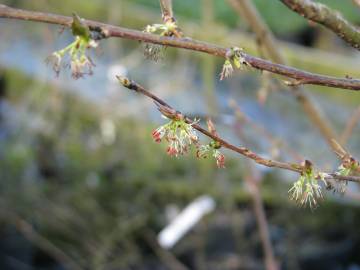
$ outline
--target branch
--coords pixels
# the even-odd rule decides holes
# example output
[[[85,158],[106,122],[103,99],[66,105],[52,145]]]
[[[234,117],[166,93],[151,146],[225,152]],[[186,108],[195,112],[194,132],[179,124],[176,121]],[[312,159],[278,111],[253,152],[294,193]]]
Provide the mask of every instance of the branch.
[[[358,124],[360,121],[360,106],[358,106],[353,113],[347,122],[344,130],[340,138],[340,143],[345,146],[347,143],[352,134],[354,129]]]
[[[354,4],[358,6],[356,7],[359,7],[360,9],[360,0],[353,0]]]
[[[175,21],[174,14],[173,16],[172,0],[159,0],[162,13],[162,16],[163,20],[165,23],[169,21]]]
[[[170,118],[179,117],[184,119],[186,123],[191,124],[193,128],[197,130],[204,135],[219,143],[223,147],[233,151],[252,160],[261,165],[268,167],[275,167],[277,168],[295,172],[300,173],[300,174],[304,172],[304,166],[294,163],[290,163],[273,160],[264,158],[248,149],[244,147],[239,147],[232,144],[223,139],[216,134],[208,131],[197,124],[192,120],[174,109],[168,104],[160,98],[150,92],[140,85],[133,81],[125,77],[121,76],[116,76],[120,83],[125,87],[136,92],[148,97],[160,105],[159,106],[160,113],[164,111],[167,113],[167,117]],[[340,176],[336,174],[332,173],[326,175],[325,180],[329,180],[333,179],[345,181],[349,181],[360,182],[360,177],[354,176]],[[171,111],[175,112],[171,115],[168,115]]]
[[[116,37],[146,42],[172,47],[180,48],[207,53],[219,57],[225,58],[229,49],[211,44],[186,38],[163,37],[138,31],[106,24],[94,21],[84,20],[84,23],[89,26],[90,30],[100,32],[104,38],[111,37]],[[242,52],[243,59],[253,68],[267,71],[301,81],[305,84],[318,85],[360,91],[360,79],[339,78],[318,74],[312,73],[283,65],[277,64],[271,62]],[[69,27],[73,20],[71,17],[47,13],[29,11],[20,9],[11,8],[4,5],[0,5],[0,17],[41,22],[62,25]]]
[[[360,29],[350,23],[338,12],[331,9],[325,5],[320,3],[316,3],[310,0],[281,0],[283,4],[295,12],[306,18],[310,20],[318,23],[333,31],[336,34],[342,39],[356,49],[360,50]]]

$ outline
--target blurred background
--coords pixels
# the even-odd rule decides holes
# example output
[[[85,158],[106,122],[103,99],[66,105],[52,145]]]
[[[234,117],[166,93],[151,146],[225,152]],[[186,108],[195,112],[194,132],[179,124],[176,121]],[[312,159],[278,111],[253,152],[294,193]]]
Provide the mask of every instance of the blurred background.
[[[211,116],[221,136],[237,145],[244,145],[264,156],[293,162],[309,159],[325,170],[335,169],[340,164],[318,131],[288,89],[272,76],[251,70],[236,71],[230,79],[219,81],[223,60],[204,54],[167,47],[162,61],[154,62],[144,58],[144,44],[120,39],[103,40],[92,56],[96,65],[93,76],[73,81],[69,70],[63,70],[58,78],[44,60],[51,53],[64,47],[72,41],[71,33],[58,26],[0,18],[0,269],[268,269],[273,256],[280,269],[360,269],[360,197],[358,186],[350,185],[344,197],[329,193],[316,211],[300,208],[288,199],[288,191],[298,175],[274,169],[265,169],[225,149],[226,169],[217,169],[213,159],[198,160],[192,155],[172,159],[166,155],[166,146],[154,143],[151,137],[152,130],[165,123],[151,101],[121,87],[114,79],[116,73],[129,76],[187,115],[204,119]],[[253,0],[256,7],[278,40],[279,49],[291,66],[329,75],[360,77],[360,54],[329,31],[306,20],[289,10],[278,1]],[[256,38],[243,18],[236,13],[226,1],[198,0],[174,0],[175,17],[186,36],[225,46],[239,46],[251,54],[262,56]],[[85,18],[141,30],[148,24],[162,23],[158,0],[62,0],[6,0],[0,2],[13,7],[70,15],[74,12]],[[341,134],[360,101],[359,93],[322,87],[307,87],[311,99],[331,123],[337,133]],[[170,248],[162,247],[156,236],[190,203],[196,208],[204,197],[208,204],[207,214],[201,214],[195,225]],[[351,22],[360,25],[360,8],[350,0],[323,0],[329,6],[339,10]],[[359,128],[357,123],[346,145],[355,157],[360,151]],[[265,211],[266,219],[260,217]]]

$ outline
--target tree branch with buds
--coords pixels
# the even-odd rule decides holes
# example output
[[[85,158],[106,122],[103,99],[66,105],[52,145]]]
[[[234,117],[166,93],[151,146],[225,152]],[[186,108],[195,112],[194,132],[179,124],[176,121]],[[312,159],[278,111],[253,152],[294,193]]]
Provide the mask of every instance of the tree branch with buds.
[[[187,124],[191,124],[193,128],[197,130],[204,135],[210,138],[216,142],[220,144],[220,146],[228,149],[238,153],[252,160],[261,165],[268,167],[274,167],[291,171],[299,173],[303,172],[304,166],[299,164],[283,162],[264,158],[244,147],[239,147],[232,144],[228,142],[220,137],[215,133],[207,130],[203,128],[195,121],[183,115],[181,112],[177,111],[164,101],[137,83],[125,77],[121,76],[117,76],[117,78],[122,85],[127,88],[148,97],[154,101],[158,108],[161,113],[166,117],[170,119],[183,119]],[[326,179],[332,179],[345,180],[346,178],[342,177],[338,177],[334,174],[327,174]],[[355,177],[349,177],[349,181],[360,182],[360,177],[353,176]]]
[[[146,42],[160,45],[185,49],[209,54],[227,59],[227,57],[232,48],[226,48],[216,45],[190,39],[191,38],[178,38],[173,36],[161,35],[156,35],[141,31],[138,31],[111,25],[89,20],[83,20],[83,23],[88,26],[90,30],[100,33],[98,39],[102,38],[115,37]],[[308,84],[325,86],[343,89],[360,91],[360,79],[338,78],[309,72],[284,65],[278,64],[241,52],[241,58],[251,67],[260,70],[268,71],[272,73],[281,75],[299,81],[303,84]],[[54,14],[30,11],[19,9],[11,8],[4,5],[0,5],[0,17],[22,20],[28,20],[47,23],[62,25],[67,27],[71,27],[74,18]]]

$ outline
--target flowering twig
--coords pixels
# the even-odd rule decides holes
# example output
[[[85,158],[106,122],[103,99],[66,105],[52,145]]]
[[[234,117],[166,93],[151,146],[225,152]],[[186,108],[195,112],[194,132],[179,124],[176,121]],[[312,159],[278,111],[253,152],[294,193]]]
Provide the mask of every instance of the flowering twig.
[[[160,36],[106,24],[88,20],[84,20],[84,23],[93,31],[101,32],[101,37],[117,37],[174,47],[207,53],[216,56],[226,58],[227,48],[222,47],[215,45],[186,38],[181,38]],[[312,73],[283,65],[273,63],[269,61],[247,54],[243,51],[242,55],[245,61],[252,67],[260,70],[264,70],[298,80],[305,80],[306,84],[320,85],[351,90],[360,90],[360,79],[339,78]],[[22,20],[29,20],[62,25],[70,27],[73,18],[54,14],[30,11],[19,9],[11,8],[4,5],[0,5],[0,17],[10,18]]]
[[[222,147],[226,148],[242,155],[252,160],[261,165],[268,167],[274,167],[291,171],[299,173],[303,173],[304,165],[295,163],[290,163],[273,160],[264,158],[245,147],[239,147],[232,144],[223,139],[217,135],[203,128],[188,117],[184,116],[181,112],[177,111],[164,101],[155,95],[151,93],[143,87],[137,83],[125,77],[121,76],[117,76],[117,78],[122,85],[127,88],[141,94],[146,96],[155,101],[163,107],[160,108],[166,108],[166,117],[171,118],[178,117],[182,117],[186,123],[191,124],[193,128],[197,130],[204,135],[212,139]],[[329,180],[336,179],[342,181],[349,181],[360,182],[360,177],[356,176],[345,176],[339,175],[335,173],[322,173],[322,176],[316,175],[317,180]]]
[[[331,9],[325,5],[321,3],[317,3],[313,1],[309,0],[281,0],[286,6],[295,12],[308,19],[315,22],[321,24],[327,28],[331,30],[346,42],[356,49],[360,50],[360,29],[347,21],[343,17],[340,13]]]

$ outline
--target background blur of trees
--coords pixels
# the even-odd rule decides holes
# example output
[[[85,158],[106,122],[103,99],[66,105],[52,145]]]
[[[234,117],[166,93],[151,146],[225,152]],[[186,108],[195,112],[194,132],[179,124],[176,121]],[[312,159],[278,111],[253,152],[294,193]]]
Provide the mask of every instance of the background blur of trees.
[[[188,51],[167,48],[163,62],[155,63],[144,58],[142,45],[136,42],[117,39],[102,41],[94,56],[96,63],[93,76],[71,81],[69,72],[63,72],[58,79],[44,63],[44,58],[70,41],[71,33],[56,26],[0,18],[0,269],[178,269],[177,263],[192,269],[264,269],[261,242],[248,188],[243,182],[251,167],[245,159],[225,151],[227,159],[226,169],[217,169],[212,161],[193,158],[168,158],[164,148],[152,142],[151,131],[163,122],[151,102],[120,87],[113,77],[117,73],[127,74],[160,95],[188,115],[202,117],[211,115],[222,135],[237,144],[244,144],[264,155],[280,155],[281,148],[258,136],[251,123],[260,125],[294,149],[300,156],[316,160],[325,168],[335,167],[336,158],[311,123],[304,116],[298,104],[276,81],[252,71],[236,72],[231,79],[219,83],[222,60]],[[301,209],[288,200],[288,188],[294,180],[294,175],[255,166],[255,172],[261,175],[261,196],[264,202],[274,253],[282,269],[360,269],[360,216],[358,187],[350,184],[349,193],[342,197],[329,195],[316,211]],[[278,39],[281,50],[291,66],[335,76],[360,77],[360,54],[327,30],[311,23],[289,10],[278,1],[253,0],[259,11]],[[248,26],[225,1],[174,0],[174,8],[179,23],[186,36],[226,46],[240,46],[250,53],[260,55],[255,39]],[[158,0],[112,0],[44,1],[6,0],[1,2],[10,6],[68,15],[74,12],[85,18],[136,29],[161,21]],[[156,243],[156,234],[169,222],[169,208],[181,209],[194,199],[204,194],[212,196],[216,202],[216,210],[207,216],[170,251],[162,250]],[[312,98],[339,133],[360,101],[360,94],[321,87],[312,87]],[[339,10],[351,22],[360,25],[360,9],[349,0],[323,0],[329,6]],[[360,151],[359,124],[346,146],[355,154]],[[239,121],[230,103],[235,104],[250,120],[251,124]],[[258,101],[267,95],[264,105]],[[281,153],[284,157],[291,158],[287,153]]]

